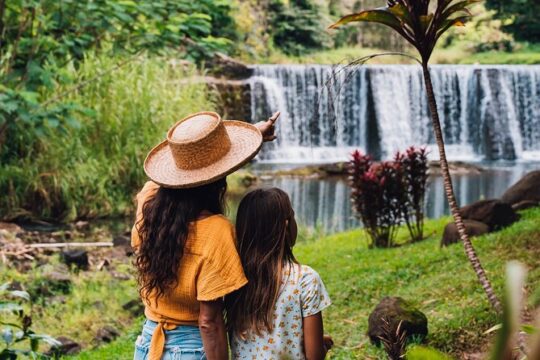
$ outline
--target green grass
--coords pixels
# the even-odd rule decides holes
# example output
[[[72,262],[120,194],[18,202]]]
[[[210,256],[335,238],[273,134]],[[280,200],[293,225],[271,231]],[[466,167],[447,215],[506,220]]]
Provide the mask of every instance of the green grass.
[[[326,332],[332,335],[336,342],[336,347],[331,353],[332,359],[386,359],[382,351],[370,345],[366,336],[368,315],[383,296],[401,296],[413,302],[427,315],[429,322],[429,345],[457,358],[463,353],[485,347],[490,338],[482,333],[498,322],[466,258],[461,243],[444,249],[439,249],[439,241],[443,227],[448,219],[427,221],[425,230],[429,238],[423,242],[392,249],[366,250],[367,243],[364,233],[358,230],[325,237],[317,241],[305,241],[294,249],[300,261],[313,267],[320,273],[334,303],[324,314]],[[502,231],[475,239],[474,243],[485,268],[498,294],[502,293],[505,263],[510,260],[519,260],[529,267],[528,288],[529,294],[540,285],[540,209],[526,211],[521,221]],[[132,359],[133,343],[141,322],[137,319],[126,335],[111,344],[81,353],[73,359]],[[404,231],[399,234],[401,242],[407,237]],[[107,317],[116,315],[106,311]]]
[[[448,48],[439,48],[433,53],[432,60],[432,64],[522,64],[527,65],[540,64],[540,46],[527,45],[523,45],[513,52],[494,51],[474,53],[466,49],[463,43],[459,46],[455,46]],[[356,47],[345,47],[343,48],[333,49],[315,52],[298,57],[282,55],[277,52],[264,61],[270,63],[283,64],[346,64],[360,58],[375,54],[385,53],[391,51],[386,50]],[[368,64],[412,64],[415,62],[405,57],[395,56],[384,56],[375,58],[369,61]],[[412,51],[405,51],[414,56],[419,57]]]

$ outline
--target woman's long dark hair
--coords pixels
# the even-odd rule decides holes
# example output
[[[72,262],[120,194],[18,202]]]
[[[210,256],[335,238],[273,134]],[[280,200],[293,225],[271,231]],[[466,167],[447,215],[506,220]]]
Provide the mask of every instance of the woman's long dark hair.
[[[179,264],[184,252],[184,248],[190,228],[190,223],[196,220],[204,210],[214,214],[223,214],[225,209],[224,198],[227,186],[226,179],[224,178],[210,184],[198,187],[186,189],[175,189],[160,187],[154,196],[147,200],[143,206],[143,217],[137,224],[137,228],[141,242],[137,252],[135,262],[138,272],[139,293],[143,299],[148,299],[151,294],[155,295],[156,300],[177,284]]]
[[[244,197],[239,206],[236,223],[237,247],[248,282],[244,287],[226,297],[227,322],[230,330],[240,334],[248,330],[253,331],[259,334],[264,331],[272,331],[274,307],[279,295],[282,279],[282,269],[287,265],[296,263],[292,250],[296,237],[296,228],[291,231],[291,223],[295,226],[294,213],[288,195],[282,190],[275,188],[254,190]]]

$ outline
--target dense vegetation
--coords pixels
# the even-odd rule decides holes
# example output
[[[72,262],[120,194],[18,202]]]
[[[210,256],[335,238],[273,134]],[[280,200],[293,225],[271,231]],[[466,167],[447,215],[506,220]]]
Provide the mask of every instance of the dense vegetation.
[[[505,20],[504,29],[514,35],[517,40],[536,42],[540,42],[540,24],[537,15],[540,11],[540,3],[535,0],[487,0],[486,5],[488,9],[494,9],[496,12],[496,17]]]
[[[411,301],[427,315],[429,323],[428,345],[459,358],[465,353],[478,353],[492,337],[483,333],[498,322],[496,315],[489,310],[489,305],[477,283],[474,273],[469,267],[461,246],[456,245],[443,249],[439,249],[439,241],[448,218],[428,220],[425,226],[428,237],[425,241],[390,249],[376,249],[367,251],[368,241],[365,233],[360,230],[319,238],[302,238],[294,249],[299,261],[313,267],[320,272],[334,304],[325,312],[325,330],[336,339],[336,349],[331,352],[332,359],[385,359],[383,351],[370,345],[366,336],[368,315],[383,296],[401,296]],[[79,354],[76,359],[110,359],[113,353],[115,359],[131,359],[133,355],[133,343],[140,329],[141,318],[135,319],[121,306],[138,296],[129,259],[120,260],[113,258],[109,271],[89,271],[70,274],[74,285],[68,295],[60,291],[35,299],[34,312],[35,330],[57,336],[66,335],[91,348],[96,331],[105,325],[112,325],[122,330],[123,335],[116,342]],[[540,301],[540,292],[536,291],[540,286],[540,253],[537,244],[540,240],[540,210],[524,211],[522,220],[504,230],[475,239],[475,244],[498,292],[502,293],[505,263],[510,260],[518,260],[526,264],[530,271],[527,284],[530,308]],[[45,266],[35,267],[23,274],[0,264],[0,283],[17,280],[35,295],[45,274],[59,265],[53,261]],[[399,243],[409,241],[408,231],[402,227],[397,238]],[[70,314],[58,321],[58,314]]]
[[[336,62],[361,56],[368,50],[359,50],[358,46],[385,49],[409,50],[394,33],[368,24],[343,28],[331,34],[325,29],[338,17],[348,12],[385,3],[378,0],[341,1],[295,0],[234,0],[89,1],[18,0],[12,1],[0,0],[0,188],[4,196],[0,201],[0,218],[35,217],[62,220],[123,213],[126,203],[142,179],[140,171],[126,169],[140,168],[142,149],[150,147],[169,124],[187,112],[214,108],[211,94],[203,87],[179,81],[199,72],[217,51],[252,62]],[[536,46],[515,42],[512,33],[524,23],[531,27],[529,41],[537,41],[534,35],[538,20],[523,17],[528,15],[517,0],[503,6],[491,0],[488,5],[495,9],[487,13],[481,4],[472,12],[480,14],[466,32],[455,30],[443,39],[437,62],[539,62]],[[103,102],[98,98],[113,88],[118,89],[126,86],[131,89],[128,96],[117,92]],[[153,129],[140,136],[142,123]],[[127,133],[139,133],[127,143]],[[161,96],[149,97],[149,91]]]

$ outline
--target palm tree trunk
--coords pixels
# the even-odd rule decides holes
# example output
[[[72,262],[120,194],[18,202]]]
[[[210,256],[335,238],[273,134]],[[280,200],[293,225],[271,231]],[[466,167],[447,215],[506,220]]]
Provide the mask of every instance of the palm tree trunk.
[[[454,193],[452,181],[449,171],[444,142],[438,112],[437,105],[429,69],[427,62],[423,62],[422,67],[432,121],[440,157],[440,163],[446,196],[459,234],[464,246],[466,254],[486,294],[491,305],[497,312],[501,312],[502,307],[483,268],[465,228]]]

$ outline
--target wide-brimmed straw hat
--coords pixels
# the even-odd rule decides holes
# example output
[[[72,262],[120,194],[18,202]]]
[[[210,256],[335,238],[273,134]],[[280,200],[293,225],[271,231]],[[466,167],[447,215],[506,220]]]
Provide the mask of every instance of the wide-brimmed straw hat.
[[[241,167],[257,154],[262,144],[262,134],[255,126],[241,121],[229,120],[222,120],[220,116],[213,112],[201,112],[190,115],[176,123],[167,133],[167,139],[152,149],[144,162],[144,169],[149,178],[161,186],[171,188],[190,188],[208,184],[228,175]]]

